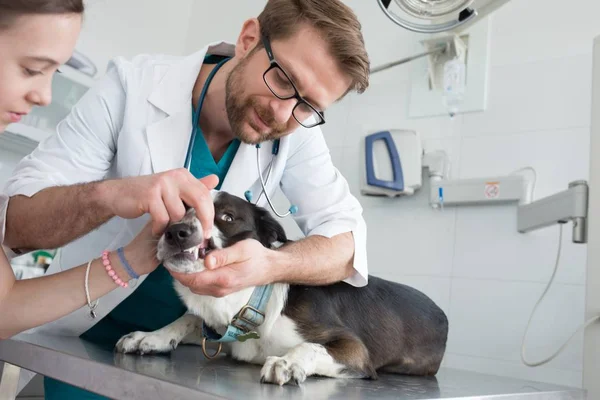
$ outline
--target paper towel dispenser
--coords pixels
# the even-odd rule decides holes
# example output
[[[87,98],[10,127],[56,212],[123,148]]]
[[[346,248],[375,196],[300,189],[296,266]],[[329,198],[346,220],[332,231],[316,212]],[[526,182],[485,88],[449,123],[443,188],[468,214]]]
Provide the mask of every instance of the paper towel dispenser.
[[[400,196],[411,195],[422,186],[422,163],[423,151],[420,138],[416,131],[408,130],[388,130],[374,133],[366,136],[364,142],[364,170],[361,188],[362,195],[395,197]]]

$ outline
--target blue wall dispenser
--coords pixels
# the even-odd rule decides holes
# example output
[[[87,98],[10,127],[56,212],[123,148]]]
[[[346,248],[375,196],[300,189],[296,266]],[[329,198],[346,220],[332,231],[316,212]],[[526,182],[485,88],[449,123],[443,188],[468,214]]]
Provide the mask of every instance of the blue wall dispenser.
[[[411,195],[422,186],[422,164],[423,150],[418,133],[410,130],[386,130],[367,135],[364,141],[364,170],[361,187],[361,194],[369,196],[386,196],[391,197]]]

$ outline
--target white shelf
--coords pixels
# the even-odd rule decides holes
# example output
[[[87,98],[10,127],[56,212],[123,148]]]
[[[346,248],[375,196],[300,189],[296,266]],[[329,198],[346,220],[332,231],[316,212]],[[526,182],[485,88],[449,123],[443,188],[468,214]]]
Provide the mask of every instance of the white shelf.
[[[67,65],[61,65],[59,69],[61,75],[65,77],[88,88],[90,88],[94,83],[94,79],[91,77]]]
[[[47,137],[54,133],[54,131],[49,129],[46,130],[27,125],[20,123],[16,123],[14,124],[10,124],[6,129],[7,131],[24,137],[39,143]]]
[[[38,145],[38,141],[33,140],[23,135],[19,134],[15,134],[8,130],[0,135],[0,149],[7,151],[14,154],[18,154],[24,156],[32,152]]]

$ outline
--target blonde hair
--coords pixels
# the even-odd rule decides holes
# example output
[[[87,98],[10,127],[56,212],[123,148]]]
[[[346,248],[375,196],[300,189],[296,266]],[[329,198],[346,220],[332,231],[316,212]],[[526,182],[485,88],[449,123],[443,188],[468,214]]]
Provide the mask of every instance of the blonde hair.
[[[265,7],[258,17],[262,35],[272,40],[288,38],[297,32],[301,25],[306,24],[317,29],[328,44],[332,56],[337,60],[342,71],[353,79],[348,91],[364,92],[369,84],[369,78],[370,64],[361,30],[361,25],[353,11],[339,0],[268,0]]]

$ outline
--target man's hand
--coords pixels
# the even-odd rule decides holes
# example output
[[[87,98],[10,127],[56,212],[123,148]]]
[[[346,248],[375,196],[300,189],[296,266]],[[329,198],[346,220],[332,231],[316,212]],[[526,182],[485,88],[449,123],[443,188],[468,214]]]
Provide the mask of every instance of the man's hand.
[[[204,262],[206,270],[197,273],[187,274],[170,272],[172,276],[196,294],[217,297],[222,297],[245,288],[280,282],[308,285],[327,285],[346,279],[356,272],[353,267],[354,253],[354,246],[352,233],[346,232],[330,238],[316,235],[287,243],[276,250],[266,249],[257,240],[247,239],[227,248],[210,251]]]
[[[196,294],[217,297],[222,297],[241,290],[248,287],[268,284],[276,281],[276,276],[272,272],[277,266],[277,252],[266,248],[257,241],[252,239],[248,239],[226,248],[211,251],[204,261],[206,269],[201,272],[190,274],[170,272],[172,276]]]
[[[185,205],[194,208],[204,230],[205,237],[210,237],[213,225],[214,215],[214,207],[210,192],[218,183],[218,179],[214,174],[198,180],[185,168],[181,168],[152,175],[104,181],[101,192],[101,203],[107,207],[112,214],[128,219],[140,217],[146,213],[150,214],[153,221],[152,232],[156,235],[164,231],[169,222],[178,221],[184,217],[186,211]]]

